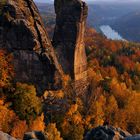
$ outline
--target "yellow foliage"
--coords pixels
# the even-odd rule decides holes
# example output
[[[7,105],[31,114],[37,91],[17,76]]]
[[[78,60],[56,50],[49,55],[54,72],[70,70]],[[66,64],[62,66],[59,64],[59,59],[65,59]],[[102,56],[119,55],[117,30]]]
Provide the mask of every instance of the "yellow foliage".
[[[42,115],[36,118],[29,127],[30,129],[30,131],[42,131],[43,132],[45,128],[44,117],[43,113]]]
[[[64,96],[64,92],[62,90],[58,90],[56,91],[45,91],[43,96],[45,100],[46,99],[49,97],[52,97],[58,99],[62,99]]]
[[[89,68],[88,71],[89,78],[90,80],[94,80],[94,81],[98,82],[102,80],[103,80],[102,76],[100,72],[95,72],[93,69]]]
[[[65,75],[61,78],[63,78],[63,85],[66,86],[68,85],[68,83],[70,80],[71,79],[69,75]]]
[[[60,133],[57,129],[56,126],[57,125],[52,123],[48,125],[46,131],[47,139],[50,140],[63,140],[60,135]]]
[[[12,56],[5,51],[4,50],[0,50],[0,88],[1,88],[5,87],[9,85],[11,80],[12,80],[13,76],[14,76],[13,67],[11,63],[12,59]]]
[[[72,119],[75,125],[81,123],[82,122],[82,118],[80,114],[74,114]]]
[[[11,131],[11,125],[15,123],[13,122],[15,122],[17,118],[14,112],[13,111],[8,109],[6,105],[4,105],[2,99],[1,102],[3,104],[0,104],[0,130],[6,132],[7,133]]]
[[[78,107],[78,105],[76,104],[75,104],[71,105],[71,106],[67,114],[67,115],[71,115],[77,111]]]
[[[126,128],[129,132],[134,133],[136,134],[140,132],[140,104],[139,106],[140,102],[140,94],[138,93],[139,94],[134,94],[134,96],[132,96],[130,100],[128,105],[127,106],[125,110],[125,113],[127,118],[126,122],[127,124],[127,128]]]
[[[89,118],[94,120],[94,124],[93,125],[95,126],[102,125],[104,122],[105,113],[104,115],[105,112],[104,111],[106,103],[106,99],[103,95],[99,96],[98,100],[97,98],[96,101],[91,104],[90,105],[90,110],[91,118]]]
[[[4,103],[4,101],[2,100],[0,100],[0,105],[3,105]]]

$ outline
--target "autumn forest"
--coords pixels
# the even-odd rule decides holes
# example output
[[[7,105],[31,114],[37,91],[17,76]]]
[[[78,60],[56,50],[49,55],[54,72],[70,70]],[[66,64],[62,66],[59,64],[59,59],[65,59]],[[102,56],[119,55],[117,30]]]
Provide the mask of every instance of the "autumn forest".
[[[85,48],[87,57],[87,76],[88,80],[87,85],[87,91],[85,95],[77,96],[74,86],[74,81],[69,74],[63,74],[61,88],[55,88],[50,84],[47,85],[47,90],[38,90],[38,87],[31,82],[24,82],[16,80],[15,55],[18,59],[16,52],[20,49],[15,47],[14,51],[7,45],[11,49],[7,49],[4,47],[0,47],[0,131],[7,133],[13,137],[23,139],[25,133],[33,131],[41,131],[47,136],[47,140],[83,140],[89,131],[96,127],[108,125],[119,128],[132,134],[133,135],[140,133],[140,59],[140,43],[136,43],[127,41],[108,40],[103,34],[99,33],[93,28],[87,25],[84,37]],[[1,16],[0,21],[3,19],[3,23],[0,22],[0,26],[7,32],[12,28],[16,30],[15,26],[22,26],[17,28],[23,30],[22,34],[23,36],[26,31],[28,35],[35,30],[31,28],[33,18],[35,17],[29,19],[31,31],[27,29],[24,32],[24,22],[20,23],[16,22],[10,25],[10,21],[13,15],[7,14]],[[54,23],[48,23],[46,29],[51,39],[54,29]],[[52,63],[50,63],[49,68],[45,69],[51,71],[55,69]],[[59,77],[49,80],[56,85]],[[36,31],[38,25],[34,22]],[[40,58],[43,62],[47,59]],[[50,19],[44,19],[45,26],[46,25],[45,21]],[[29,53],[33,48],[29,48]],[[50,60],[47,60],[47,62],[54,58],[50,57]],[[38,60],[36,59],[36,64],[38,64]],[[55,63],[55,58],[52,62]],[[24,9],[21,5],[22,11]],[[30,67],[26,68],[30,70]],[[43,32],[41,28],[39,29]],[[18,40],[20,40],[17,36]]]

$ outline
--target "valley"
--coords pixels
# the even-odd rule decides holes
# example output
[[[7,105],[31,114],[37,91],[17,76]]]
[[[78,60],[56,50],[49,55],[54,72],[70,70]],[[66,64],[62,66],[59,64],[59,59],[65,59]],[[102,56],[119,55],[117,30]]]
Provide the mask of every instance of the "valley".
[[[113,3],[99,2],[95,1],[93,4],[93,2],[89,2],[88,6],[89,6],[87,22],[87,25],[96,29],[96,31],[100,32],[100,26],[104,25],[108,25],[116,31],[120,33],[120,35],[124,37],[127,40],[139,42],[140,41],[138,36],[140,35],[139,24],[140,26],[139,17],[140,17],[138,13],[139,13],[140,2],[128,3]],[[46,25],[54,25],[55,23],[55,15],[52,3],[46,4],[37,3],[37,5],[39,8],[44,21]],[[128,23],[133,23],[132,22],[136,24],[130,24]],[[51,35],[52,37],[52,32]]]
[[[52,1],[47,0],[48,3],[38,3],[31,0],[2,0],[0,3],[0,140],[140,140],[140,43],[134,42],[139,36],[139,13],[134,11],[139,8],[139,3],[111,1],[113,2],[97,1],[94,3],[90,0],[87,5],[86,1],[78,0],[55,0],[53,5]],[[124,30],[128,30],[127,34]]]
[[[104,25],[100,26],[100,29],[103,34],[109,39],[114,40],[124,40],[120,34],[114,30],[108,25]]]

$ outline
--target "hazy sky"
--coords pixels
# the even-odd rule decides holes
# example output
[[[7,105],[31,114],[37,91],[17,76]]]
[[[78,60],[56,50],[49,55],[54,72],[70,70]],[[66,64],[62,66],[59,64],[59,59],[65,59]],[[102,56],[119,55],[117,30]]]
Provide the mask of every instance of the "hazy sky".
[[[136,2],[140,1],[140,0],[82,0],[85,1],[90,1],[90,2],[94,1],[92,2],[97,1],[107,1],[114,2],[112,1],[123,2]],[[46,2],[52,2],[54,0],[34,0],[34,1],[43,3]]]

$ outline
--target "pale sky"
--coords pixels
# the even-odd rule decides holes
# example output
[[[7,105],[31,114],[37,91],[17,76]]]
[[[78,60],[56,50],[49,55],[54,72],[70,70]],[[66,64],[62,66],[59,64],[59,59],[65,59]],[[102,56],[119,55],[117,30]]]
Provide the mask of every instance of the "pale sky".
[[[82,0],[85,1],[90,1],[90,2],[94,1],[92,2],[97,1],[107,1],[114,2],[112,1],[120,2],[118,1],[123,2],[136,2],[140,1],[140,0]],[[34,0],[34,1],[43,3],[48,2],[52,2],[54,0]]]

